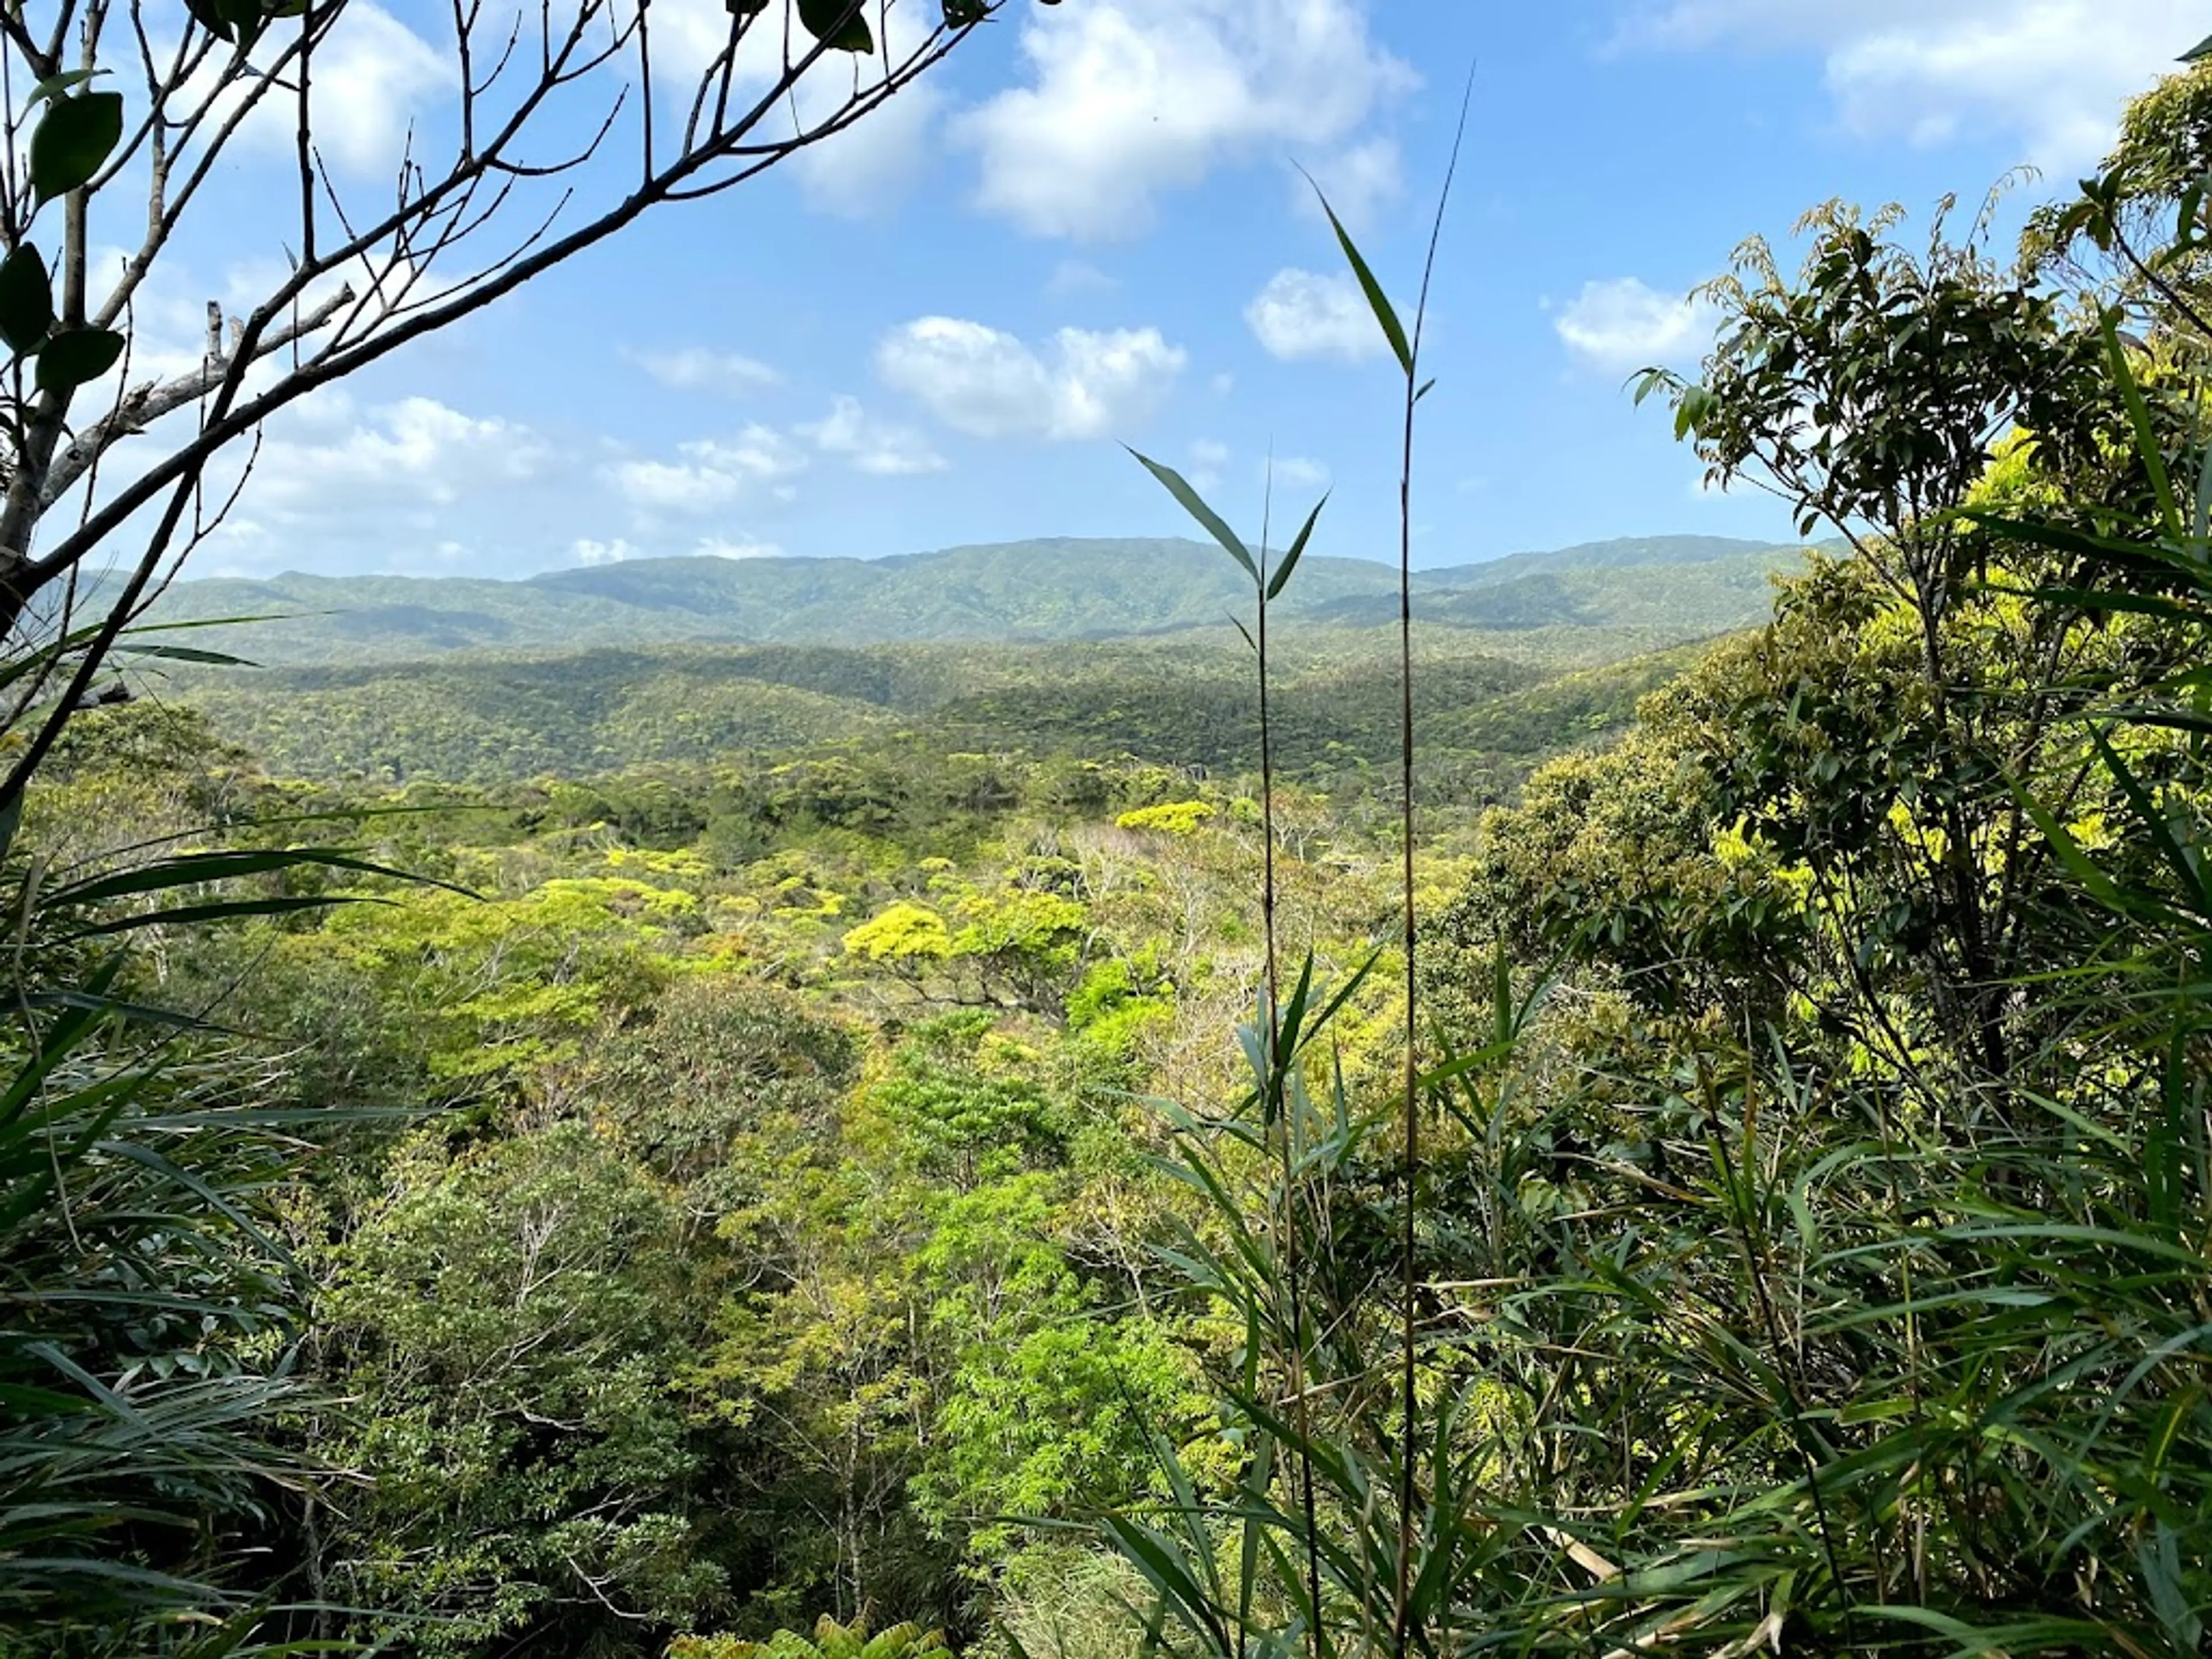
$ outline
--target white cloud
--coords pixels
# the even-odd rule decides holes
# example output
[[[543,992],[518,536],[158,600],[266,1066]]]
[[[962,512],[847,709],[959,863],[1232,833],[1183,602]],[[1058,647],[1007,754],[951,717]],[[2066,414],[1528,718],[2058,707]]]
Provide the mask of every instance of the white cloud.
[[[251,461],[235,509],[214,530],[203,550],[221,568],[258,572],[298,566],[305,551],[324,565],[395,568],[426,563],[438,570],[477,556],[480,514],[509,524],[560,471],[561,456],[542,436],[519,422],[468,415],[428,398],[414,397],[357,411],[347,399],[325,395],[276,417]],[[210,510],[228,496],[249,460],[243,450],[229,457],[207,493]]]
[[[1245,309],[1245,319],[1264,349],[1279,359],[1327,358],[1350,362],[1380,355],[1389,344],[1365,298],[1350,276],[1319,275],[1295,268],[1279,271]]]
[[[708,512],[750,496],[763,486],[779,498],[787,499],[791,492],[785,482],[807,467],[807,458],[791,440],[771,428],[754,422],[732,440],[706,439],[679,444],[678,460],[629,459],[615,464],[609,473],[618,492],[641,514],[687,515]]]
[[[441,509],[487,489],[530,481],[544,474],[555,457],[547,445],[528,428],[503,420],[471,416],[430,398],[416,397],[381,406],[325,442],[278,435],[265,441],[247,485],[246,501],[258,517],[294,521],[397,507],[426,525]]]
[[[597,567],[641,559],[672,556],[661,549],[641,545],[620,537],[604,541],[580,538],[570,544],[571,562],[585,567]],[[690,550],[691,556],[743,559],[784,556],[784,550],[771,543],[732,541],[719,538],[701,538]]]
[[[1311,181],[1293,171],[1291,177],[1292,200],[1300,211],[1317,220],[1325,220],[1315,185],[1341,221],[1356,229],[1371,224],[1382,207],[1402,194],[1404,185],[1400,148],[1394,139],[1381,136],[1352,146],[1310,165]]]
[[[663,386],[674,390],[717,392],[737,395],[775,386],[782,376],[771,366],[740,354],[693,346],[660,350],[636,350],[624,347],[619,355]]]
[[[1324,462],[1301,457],[1278,457],[1272,463],[1272,477],[1276,487],[1293,491],[1305,491],[1323,489],[1331,482],[1331,471]]]
[[[457,88],[457,70],[452,55],[437,50],[373,0],[349,0],[342,16],[317,46],[312,60],[311,97],[314,146],[326,165],[355,176],[388,174],[399,162],[410,129],[434,106],[450,103]],[[297,99],[276,87],[261,87],[239,135],[258,149],[290,155],[296,145]],[[218,117],[233,113],[257,83],[249,78],[229,83],[216,100]],[[211,92],[220,71],[211,58],[196,86]]]
[[[313,57],[312,88],[314,143],[323,155],[351,172],[365,173],[384,171],[398,161],[408,127],[434,95],[449,92],[455,78],[452,62],[389,13],[373,4],[351,3]]]
[[[836,397],[830,414],[820,421],[797,428],[823,453],[845,458],[856,471],[889,477],[914,476],[945,471],[950,464],[932,448],[925,436],[912,428],[884,422],[869,416],[855,398]]]
[[[1680,362],[1700,356],[1711,343],[1718,314],[1708,301],[1659,292],[1632,277],[1587,283],[1575,300],[1563,307],[1554,319],[1555,330],[1573,355],[1585,365],[1601,371],[1626,373],[1645,366]]]
[[[920,401],[946,424],[977,436],[1080,440],[1106,435],[1139,420],[1154,407],[1186,364],[1187,353],[1168,343],[1156,328],[1097,332],[1062,328],[1042,352],[1008,333],[971,321],[939,316],[919,319],[891,331],[878,345],[876,367],[885,383]]]
[[[851,126],[800,151],[792,162],[807,204],[819,211],[853,220],[876,217],[903,201],[928,168],[943,96],[933,82],[926,77],[906,87]],[[828,83],[817,73],[800,83],[801,118],[825,119],[843,100],[845,89],[825,93]]]
[[[1413,71],[1369,39],[1364,0],[1087,0],[1084,4],[1030,9],[1020,38],[1030,83],[1003,93],[958,120],[955,138],[981,155],[980,204],[1035,234],[1097,240],[1132,236],[1149,228],[1159,193],[1198,184],[1213,168],[1296,148],[1329,150],[1350,140],[1387,94],[1416,83]]]
[[[1826,87],[1843,126],[1861,137],[1940,143],[1960,133],[1998,131],[2023,145],[2027,160],[2061,171],[2094,162],[2112,140],[2122,101],[2174,67],[2174,58],[2206,33],[2203,8],[2194,0],[1947,0],[1941,6],[1908,0],[1660,0],[1635,10],[1621,31],[1620,45],[1693,47],[1725,44],[1757,50],[1811,50],[1823,56]]]

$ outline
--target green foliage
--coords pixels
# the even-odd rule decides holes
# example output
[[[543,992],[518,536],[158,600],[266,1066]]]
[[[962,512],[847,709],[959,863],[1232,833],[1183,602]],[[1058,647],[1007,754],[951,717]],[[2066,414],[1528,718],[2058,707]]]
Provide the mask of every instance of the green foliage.
[[[817,1623],[811,1637],[781,1629],[768,1640],[757,1642],[719,1636],[679,1638],[671,1647],[666,1659],[923,1659],[923,1656],[951,1652],[941,1631],[925,1632],[912,1623],[898,1624],[871,1634],[864,1619],[842,1626],[825,1613]]]
[[[2205,984],[2212,777],[2204,770],[2212,532],[2177,479],[2200,479],[2204,321],[2143,256],[2147,347],[2026,273],[2009,280],[1940,240],[1924,264],[1835,209],[1813,217],[1814,257],[1793,285],[1754,249],[1701,385],[1674,386],[1680,424],[1723,477],[1749,466],[1854,544],[1785,589],[1771,626],[1647,699],[1620,746],[1542,768],[1517,806],[1488,815],[1427,978],[1448,1029],[1404,1121],[1359,1106],[1328,1051],[1342,1015],[1300,993],[1244,1028],[1249,1081],[1217,1117],[1171,1110],[1176,1170],[1206,1202],[1171,1258],[1188,1295],[1241,1338],[1216,1361],[1233,1465],[1211,1480],[1187,1444],[1158,1443],[1168,1493],[1106,1517],[1099,1532],[1145,1586],[1148,1644],[1212,1656],[1409,1651],[2187,1655],[2202,1651],[2212,1593],[2212,1419],[2200,1378],[2212,1200]]]
[[[1121,815],[1115,821],[1121,829],[1153,832],[1170,836],[1194,835],[1217,811],[1210,803],[1196,800],[1167,803],[1133,810]]]
[[[564,1124],[453,1154],[430,1139],[410,1141],[386,1165],[384,1196],[359,1216],[350,1236],[330,1254],[319,1323],[336,1380],[374,1408],[321,1449],[340,1466],[375,1470],[374,1486],[346,1505],[326,1544],[343,1601],[441,1620],[422,1641],[426,1653],[475,1653],[489,1639],[555,1621],[568,1629],[628,1613],[672,1622],[721,1592],[723,1574],[699,1555],[691,1518],[669,1504],[695,1466],[684,1408],[670,1382],[678,1356],[698,1340],[696,1273],[680,1249],[677,1213],[648,1178],[581,1125]]]
[[[953,953],[952,935],[939,912],[913,902],[900,902],[844,935],[843,945],[847,951],[875,963],[889,962],[902,965],[940,962]]]
[[[283,848],[174,853],[171,835],[76,858],[27,850],[15,812],[0,820],[0,871],[12,893],[15,1015],[0,1035],[0,1619],[58,1653],[191,1652],[202,1629],[216,1651],[264,1651],[262,1612],[238,1573],[236,1534],[267,1524],[283,1496],[321,1474],[282,1433],[285,1417],[303,1404],[297,1352],[304,1336],[306,1287],[284,1227],[284,1194],[303,1134],[332,1126],[340,1112],[284,1108],[257,1059],[199,1014],[154,1002],[148,964],[166,934],[216,918],[301,916],[344,902],[339,895],[283,891],[281,883],[328,872],[372,873],[378,866],[341,851]],[[117,758],[92,731],[56,759],[63,796],[118,804],[136,781],[140,823],[157,824],[178,805],[159,776],[106,775]],[[25,817],[47,823],[53,804],[40,797]],[[143,763],[146,751],[124,744],[120,766]]]

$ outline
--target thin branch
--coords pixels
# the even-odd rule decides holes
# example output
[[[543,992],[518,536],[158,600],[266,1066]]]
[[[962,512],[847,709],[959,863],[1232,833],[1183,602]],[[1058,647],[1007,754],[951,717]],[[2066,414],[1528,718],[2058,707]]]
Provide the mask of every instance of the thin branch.
[[[167,382],[146,382],[120,398],[112,413],[83,429],[53,460],[41,493],[41,506],[51,507],[119,439],[141,432],[155,421],[214,392],[231,366],[217,336],[200,368]],[[257,349],[256,359],[268,356],[325,327],[338,313],[355,301],[354,291],[347,286],[289,325],[270,334]]]

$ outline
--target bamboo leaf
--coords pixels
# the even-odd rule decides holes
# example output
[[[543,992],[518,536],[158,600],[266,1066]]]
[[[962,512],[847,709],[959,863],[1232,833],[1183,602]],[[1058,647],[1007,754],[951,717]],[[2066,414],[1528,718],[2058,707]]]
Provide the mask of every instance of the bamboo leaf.
[[[1372,312],[1401,368],[1409,378],[1415,373],[1415,358],[1409,339],[1397,313],[1369,265],[1316,181],[1307,176]]]
[[[1296,537],[1266,590],[1266,597],[1270,602],[1281,593],[1306,550],[1320,516],[1329,498],[1326,494],[1314,508]]]
[[[2107,349],[2136,438],[2138,454],[2151,480],[2162,524],[2167,534],[2178,539],[2185,532],[2171,479],[2147,402],[2119,335],[2114,313],[2107,310],[2100,319]]]
[[[1231,556],[1256,585],[1261,578],[1254,557],[1241,539],[1179,473],[1131,448],[1128,452],[1157,478],[1184,508]]]

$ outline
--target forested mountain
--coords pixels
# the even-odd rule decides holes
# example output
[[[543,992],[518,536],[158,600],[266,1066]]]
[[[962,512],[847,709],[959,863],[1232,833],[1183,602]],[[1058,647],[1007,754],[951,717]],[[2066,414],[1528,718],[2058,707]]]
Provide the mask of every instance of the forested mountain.
[[[155,620],[259,617],[250,628],[213,629],[213,643],[266,664],[390,661],[471,648],[526,650],[700,642],[867,643],[1103,639],[1216,626],[1250,599],[1241,576],[1209,547],[1183,540],[1055,539],[971,547],[877,559],[645,560],[552,572],[520,581],[380,576],[187,580],[175,585],[155,611]],[[1624,623],[1685,639],[1753,624],[1765,614],[1771,596],[1766,574],[1796,563],[1797,550],[1712,538],[1657,538],[1604,543],[1416,573],[1425,618],[1462,627],[1518,629]],[[1395,571],[1378,561],[1316,556],[1306,560],[1284,614],[1365,624],[1395,616]]]
[[[1226,625],[1146,640],[1054,645],[678,646],[525,655],[461,652],[421,663],[203,672],[167,681],[161,695],[200,708],[217,732],[289,776],[490,782],[544,775],[580,776],[653,763],[706,761],[729,752],[897,739],[935,749],[1106,757],[1130,755],[1165,765],[1232,770],[1249,764],[1257,711],[1247,650]],[[1695,653],[1629,655],[1650,641],[1629,630],[1563,630],[1516,637],[1432,628],[1420,636],[1416,698],[1431,776],[1467,779],[1478,768],[1486,796],[1534,759],[1620,726],[1640,693],[1684,667]],[[1328,627],[1289,641],[1276,667],[1274,732],[1280,763],[1309,777],[1383,763],[1395,744],[1399,688],[1383,633]],[[1537,647],[1509,655],[1498,644]]]

